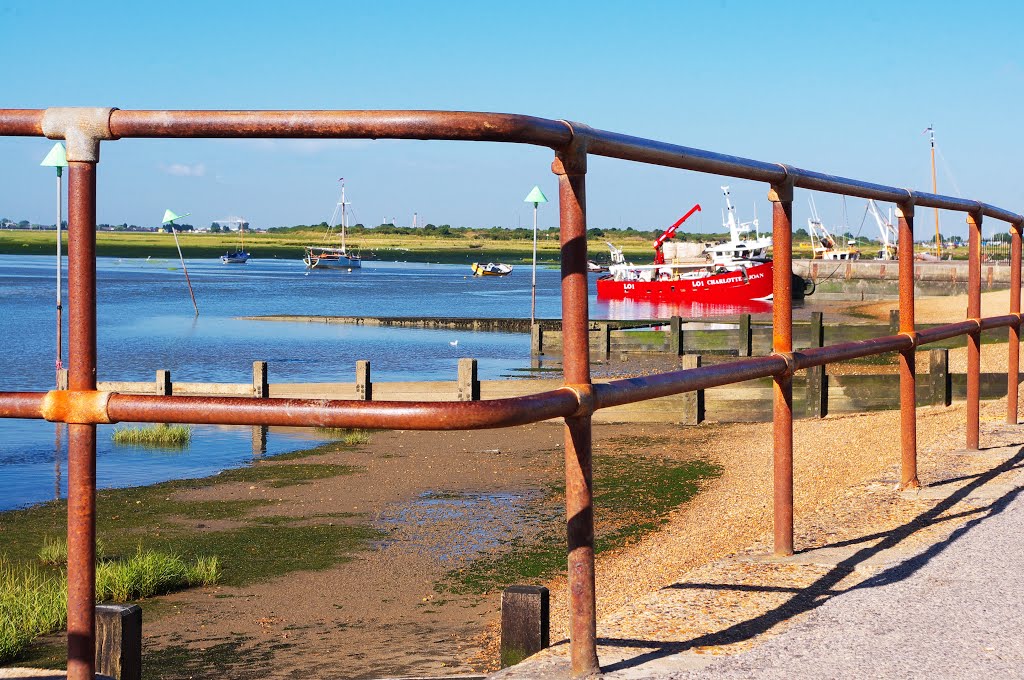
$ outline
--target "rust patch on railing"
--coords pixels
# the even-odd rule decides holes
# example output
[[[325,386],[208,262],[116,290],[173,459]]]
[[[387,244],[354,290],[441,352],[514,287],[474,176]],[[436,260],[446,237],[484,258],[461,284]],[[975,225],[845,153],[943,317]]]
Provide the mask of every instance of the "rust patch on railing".
[[[42,401],[40,412],[43,418],[51,422],[64,422],[70,424],[109,424],[116,421],[112,420],[108,413],[108,404],[113,393],[104,391],[84,391],[54,390],[46,393]]]

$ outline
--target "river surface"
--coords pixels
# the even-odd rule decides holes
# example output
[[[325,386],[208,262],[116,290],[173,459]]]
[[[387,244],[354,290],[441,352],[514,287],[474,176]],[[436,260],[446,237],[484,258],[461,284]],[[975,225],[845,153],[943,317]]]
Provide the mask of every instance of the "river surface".
[[[519,265],[509,277],[473,278],[465,265],[366,261],[362,270],[306,271],[300,260],[254,259],[244,265],[223,265],[216,259],[186,260],[200,314],[195,316],[179,262],[167,259],[98,258],[98,375],[100,380],[153,381],[157,369],[169,369],[175,382],[250,382],[253,360],[268,361],[270,382],[351,382],[356,360],[370,359],[374,381],[455,380],[459,358],[476,357],[481,379],[527,375],[530,367],[530,339],[527,334],[398,328],[244,320],[238,317],[276,314],[370,316],[530,317],[530,268]],[[99,426],[97,458],[98,485],[102,488],[148,484],[175,478],[204,476],[251,461],[254,453],[270,455],[305,448],[323,441],[312,429],[270,428],[265,442],[254,447],[251,427],[196,426],[190,447],[180,450],[141,449],[112,444],[112,426]],[[0,256],[0,327],[6,350],[0,355],[0,390],[50,390],[54,383],[55,343],[55,265],[52,256]],[[0,420],[0,510],[41,502],[66,494],[66,435],[46,421]],[[734,314],[742,309],[673,308],[645,303],[597,302],[591,277],[591,318],[663,318],[671,315]],[[560,318],[560,272],[543,267],[537,271],[537,317]],[[749,311],[769,315],[770,304]],[[65,362],[67,336],[65,307]]]

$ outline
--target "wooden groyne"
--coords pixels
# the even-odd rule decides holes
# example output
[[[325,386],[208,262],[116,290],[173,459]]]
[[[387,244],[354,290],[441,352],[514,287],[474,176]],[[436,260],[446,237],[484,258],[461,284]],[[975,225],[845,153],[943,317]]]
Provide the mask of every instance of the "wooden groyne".
[[[99,381],[98,390],[132,394],[191,396],[235,396],[242,397],[359,400],[410,402],[429,401],[473,401],[517,397],[560,388],[563,384],[560,378],[543,379],[479,380],[477,359],[461,359],[452,381],[372,382],[369,361],[357,361],[353,382],[270,382],[268,362],[255,361],[251,382],[224,383],[174,382],[169,370],[158,370],[154,381]],[[717,422],[761,422],[771,420],[772,379],[764,378],[599,410],[593,416],[596,422],[622,422],[698,424],[706,420]],[[849,413],[897,408],[898,404],[898,374],[834,375],[812,370],[799,372],[794,379],[794,413],[799,417],[821,417],[830,413]],[[949,373],[948,349],[929,350],[930,372],[919,375],[916,393],[917,405],[947,405],[966,396],[966,375]],[[997,399],[1007,394],[1006,374],[981,374],[981,398]],[[679,358],[679,368],[692,368],[702,364],[702,356],[687,353]],[[609,380],[594,379],[598,384]]]

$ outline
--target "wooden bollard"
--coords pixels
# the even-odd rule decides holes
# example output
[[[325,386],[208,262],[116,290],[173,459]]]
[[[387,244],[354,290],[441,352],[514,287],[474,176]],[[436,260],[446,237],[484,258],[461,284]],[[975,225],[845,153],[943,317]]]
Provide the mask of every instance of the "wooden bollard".
[[[899,333],[900,323],[899,309],[891,309],[889,315],[889,335],[895,335]]]
[[[549,646],[549,592],[547,588],[538,586],[510,586],[503,591],[501,601],[501,636],[500,649],[501,667],[507,667],[513,665]]]
[[[173,393],[173,388],[171,378],[171,374],[169,370],[161,369],[156,371],[155,391],[158,396],[171,396]]]
[[[534,322],[531,327],[531,355],[539,355],[543,354],[543,330],[539,322]]]
[[[68,369],[59,369],[57,376],[57,384],[56,388],[59,390],[68,390]]]
[[[357,400],[372,400],[372,387],[370,365],[370,361],[366,360],[360,360],[356,362],[356,385],[355,387]]]
[[[671,316],[670,321],[669,352],[677,356],[682,356],[684,353],[684,337],[681,317],[677,316]]]
[[[458,365],[458,401],[475,401],[480,399],[480,384],[478,378],[477,359],[464,358],[459,360]]]
[[[95,610],[96,641],[95,654],[95,670],[99,674],[111,677],[117,680],[142,680],[142,609],[137,605],[96,605]]]
[[[611,328],[609,324],[600,322],[597,326],[598,337],[595,346],[596,351],[601,358],[607,359],[610,355],[610,348],[611,344],[610,339]]]
[[[253,396],[257,398],[269,398],[268,370],[268,366],[266,361],[253,361]]]
[[[743,357],[748,357],[752,356],[752,339],[751,314],[743,314],[739,317],[738,340],[738,356]]]
[[[931,393],[930,404],[950,406],[952,402],[952,392],[951,377],[949,371],[949,358],[948,349],[931,349],[929,353],[929,365],[931,385]]]
[[[828,389],[826,367],[824,365],[807,368],[806,403],[806,416],[812,418],[821,418],[826,416],[828,412]],[[819,312],[812,312],[810,328],[809,347],[824,347],[824,333],[823,314]]]
[[[697,425],[703,422],[705,418],[705,398],[704,389],[683,393],[683,423],[689,425]],[[682,369],[700,368],[701,364],[701,355],[691,354],[681,356]]]

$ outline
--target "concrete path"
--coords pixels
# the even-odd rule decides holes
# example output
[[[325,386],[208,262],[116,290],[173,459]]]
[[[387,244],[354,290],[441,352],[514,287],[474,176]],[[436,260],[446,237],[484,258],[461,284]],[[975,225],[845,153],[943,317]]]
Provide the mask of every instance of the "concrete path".
[[[721,582],[714,587],[732,597],[765,597],[773,591],[789,593],[741,623],[704,636],[663,635],[668,626],[695,616],[694,600],[679,600],[678,592],[708,587],[695,574],[629,607],[628,618],[655,616],[660,622],[644,640],[617,635],[614,619],[599,626],[603,676],[616,679],[657,678],[677,680],[701,678],[967,678],[1024,678],[1024,497],[1024,450],[1019,444],[982,452],[991,462],[988,473],[951,480],[913,494],[915,499],[935,503],[915,522],[877,536],[877,540],[841,544],[780,559],[741,558],[716,564],[720,573],[741,568],[744,561],[778,569],[778,579],[747,586]],[[568,676],[565,644],[498,674],[504,680]],[[727,656],[711,650],[739,639],[753,640],[749,650]],[[803,570],[815,580],[785,582],[786,570]],[[979,455],[953,451],[950,455]]]

